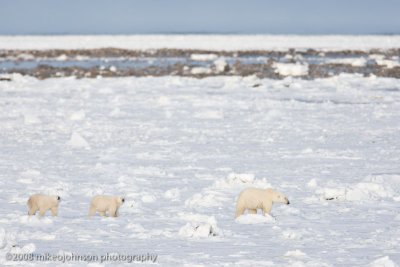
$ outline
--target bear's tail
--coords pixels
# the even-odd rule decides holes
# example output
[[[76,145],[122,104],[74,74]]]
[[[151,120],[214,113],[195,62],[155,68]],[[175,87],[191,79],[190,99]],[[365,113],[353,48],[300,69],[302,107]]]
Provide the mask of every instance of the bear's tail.
[[[32,206],[32,201],[31,197],[30,197],[27,202],[27,205],[30,209]]]
[[[242,207],[239,202],[238,202],[236,206],[235,218],[237,218],[243,214],[245,210],[246,209]]]

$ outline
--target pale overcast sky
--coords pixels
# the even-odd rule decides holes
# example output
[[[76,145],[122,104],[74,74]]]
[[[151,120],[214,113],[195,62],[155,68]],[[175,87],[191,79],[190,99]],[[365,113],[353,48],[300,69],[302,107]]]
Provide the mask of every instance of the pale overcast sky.
[[[225,33],[258,34],[400,34],[400,0],[270,0],[205,0],[199,1],[179,0],[37,0],[0,0],[0,34],[121,34],[164,33]]]

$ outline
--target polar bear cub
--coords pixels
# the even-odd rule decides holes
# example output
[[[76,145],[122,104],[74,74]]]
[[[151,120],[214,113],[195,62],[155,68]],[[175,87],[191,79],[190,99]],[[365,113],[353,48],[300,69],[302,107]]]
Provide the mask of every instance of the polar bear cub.
[[[262,209],[263,213],[268,215],[271,210],[272,206],[274,202],[289,204],[289,200],[283,194],[272,189],[247,188],[242,191],[239,196],[237,201],[236,210],[236,218],[243,214],[247,208],[249,214],[256,214],[258,209]]]
[[[39,214],[42,218],[44,216],[47,210],[51,210],[52,216],[57,216],[58,214],[58,206],[60,202],[61,198],[58,196],[52,196],[41,194],[37,194],[30,196],[30,197],[27,202],[28,208],[28,216],[35,215],[38,210]]]
[[[123,197],[116,196],[98,195],[94,197],[93,197],[90,205],[89,212],[89,216],[91,216],[95,215],[96,211],[102,216],[106,216],[106,212],[108,212],[108,216],[115,217],[119,216],[118,215],[118,210],[121,205],[126,201]]]

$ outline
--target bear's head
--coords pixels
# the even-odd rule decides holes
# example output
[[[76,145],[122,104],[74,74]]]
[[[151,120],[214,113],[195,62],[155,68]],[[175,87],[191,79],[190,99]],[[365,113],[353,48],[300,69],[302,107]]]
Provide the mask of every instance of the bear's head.
[[[289,205],[287,204],[291,204],[290,203],[287,197],[283,194],[279,192],[272,190],[271,189],[272,197],[272,201],[275,202],[283,203]]]
[[[117,200],[118,205],[122,205],[125,201],[125,198],[123,197],[118,197]]]

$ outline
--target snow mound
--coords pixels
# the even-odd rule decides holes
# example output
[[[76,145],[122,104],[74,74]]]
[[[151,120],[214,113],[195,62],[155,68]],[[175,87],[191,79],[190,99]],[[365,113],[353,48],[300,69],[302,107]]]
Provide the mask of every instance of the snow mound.
[[[216,60],[218,57],[218,55],[214,54],[191,54],[190,59],[194,61],[209,61]]]
[[[79,121],[84,119],[85,117],[85,111],[83,110],[79,110],[79,111],[72,113],[69,118],[72,121]]]
[[[204,111],[196,113],[194,116],[195,118],[202,119],[222,119],[224,118],[224,114],[220,111],[216,110],[207,110],[209,111]]]
[[[296,228],[297,229],[292,229],[284,230],[282,233],[283,238],[287,239],[291,239],[296,240],[300,239],[309,232],[305,231],[307,230],[302,229],[300,230]]]
[[[259,179],[255,179],[255,175],[250,173],[235,173],[233,172],[228,175],[226,179],[221,180],[217,180],[214,185],[215,188],[230,188],[238,186],[242,187],[243,186],[249,186],[251,185],[257,187],[269,188],[273,186],[270,185],[265,178]]]
[[[120,110],[120,108],[116,107],[118,108],[114,108],[109,114],[110,117],[118,118],[122,118],[127,116],[129,114],[125,112]]]
[[[151,194],[145,194],[141,197],[141,201],[145,203],[152,203],[156,201],[157,199],[157,197]]]
[[[289,257],[302,257],[306,256],[306,254],[300,250],[297,249],[292,251],[287,251],[284,255],[284,256]]]
[[[64,61],[68,59],[67,55],[63,54],[59,56],[55,59],[59,61]]]
[[[255,178],[255,176],[254,174],[238,173],[230,173],[227,178],[229,182],[230,181],[232,181],[234,183],[238,182],[241,183],[253,183]]]
[[[180,237],[193,238],[206,238],[221,235],[221,233],[217,226],[217,223],[214,216],[210,217],[198,214],[191,214],[187,215],[181,214],[181,218],[182,217],[187,220],[191,220],[187,224],[180,228],[179,233]]]
[[[367,65],[368,61],[366,58],[362,58],[363,57],[359,58],[347,58],[337,59],[327,60],[328,63],[335,64],[346,64],[351,65],[355,67],[363,67]]]
[[[4,249],[6,247],[7,243],[6,233],[4,229],[2,228],[0,228],[0,249]]]
[[[345,187],[337,188],[330,188],[326,187],[328,188],[320,188],[316,190],[316,193],[322,198],[326,200],[331,200],[335,199],[340,200],[345,200],[346,198],[346,189]]]
[[[33,184],[33,180],[31,178],[27,178],[25,179],[18,179],[17,182],[24,184]]]
[[[29,243],[23,246],[22,247],[17,244],[15,234],[11,233],[7,233],[4,228],[0,228],[0,265],[2,266],[6,265],[6,263],[10,264],[6,257],[7,253],[19,254],[23,254],[32,253],[36,250],[36,248],[35,244],[31,243]]]
[[[383,185],[375,183],[358,183],[353,187],[349,188],[346,193],[346,199],[352,201],[357,201],[367,199],[373,199],[373,200],[381,198],[388,198],[393,197],[393,193],[391,189],[389,188],[385,188]]]
[[[357,67],[363,67],[367,65],[368,60],[365,58],[359,58],[352,60],[351,65]]]
[[[173,201],[178,201],[180,197],[180,190],[177,188],[173,188],[169,190],[167,190],[164,194],[164,198],[169,199]]]
[[[300,76],[307,75],[308,73],[308,65],[306,64],[301,64],[295,63],[297,64],[289,63],[277,63],[275,62],[272,67],[275,68],[275,73],[277,73],[283,76]]]
[[[235,220],[235,221],[240,224],[258,224],[269,223],[273,223],[276,221],[275,218],[268,214],[265,214],[265,216],[260,214],[245,214],[240,216]]]
[[[169,97],[165,96],[160,96],[159,98],[158,96],[157,103],[161,106],[167,106],[171,104],[171,99]]]
[[[212,186],[203,189],[203,192],[194,194],[194,195],[185,201],[185,206],[194,208],[199,207],[218,207],[222,206],[224,202],[232,201],[231,192],[226,192],[227,190],[231,191],[231,189],[241,189],[246,188],[251,186],[261,188],[271,188],[271,185],[267,182],[265,178],[259,180],[255,178],[255,174],[239,173],[230,173],[227,178],[218,180],[214,182]]]
[[[89,149],[90,147],[87,141],[79,134],[75,132],[73,132],[70,139],[68,143],[71,147],[76,148],[82,148]]]
[[[190,72],[192,72],[190,73],[194,75],[205,74],[209,74],[213,71],[209,68],[205,67],[193,67]]]
[[[228,188],[239,185],[248,185],[253,184],[255,180],[255,176],[254,174],[240,173],[230,173],[227,177],[226,179],[221,180],[217,180],[215,183],[215,187],[220,188]]]
[[[378,183],[368,182],[363,182],[352,185],[346,187],[342,186],[335,188],[321,188],[316,190],[316,193],[322,198],[328,200],[335,200],[333,199],[342,200],[354,201],[371,200],[375,200],[383,198],[393,198],[393,192],[390,188]]]
[[[218,235],[214,228],[211,224],[207,223],[187,223],[185,226],[181,227],[179,231],[179,235],[183,237],[196,238],[205,238],[209,237],[216,236]]]
[[[375,60],[376,64],[380,66],[385,66],[388,68],[392,68],[400,66],[400,64],[398,61],[387,59],[386,60],[384,55],[375,54],[371,54],[373,55],[369,55],[370,58],[374,60]]]
[[[209,191],[204,193],[203,194],[199,193],[194,194],[193,196],[185,201],[185,206],[188,207],[194,208],[199,207],[217,207],[221,206],[223,201],[228,199],[227,197],[218,192],[213,191]]]
[[[37,124],[41,123],[41,121],[38,116],[37,116],[33,114],[24,114],[24,123],[28,125],[31,124]]]
[[[391,260],[388,256],[386,256],[381,258],[380,258],[372,262],[367,266],[369,267],[398,267],[398,265]]]
[[[317,183],[316,179],[312,179],[307,183],[307,187],[312,188],[316,188],[317,187]]]
[[[224,60],[226,59],[221,58],[214,61],[215,70],[219,73],[224,72],[228,70],[228,63]]]
[[[22,254],[33,253],[36,249],[36,247],[34,243],[29,243],[21,247],[17,245],[14,245],[10,250],[11,253],[18,254]]]
[[[22,176],[27,177],[35,178],[40,176],[41,175],[40,171],[34,169],[31,169],[24,171],[20,173]]]

